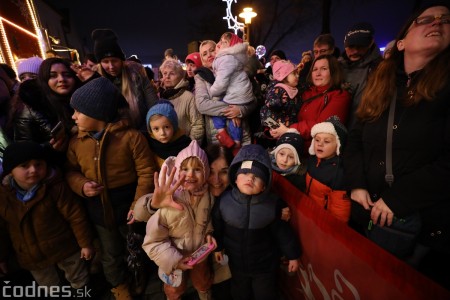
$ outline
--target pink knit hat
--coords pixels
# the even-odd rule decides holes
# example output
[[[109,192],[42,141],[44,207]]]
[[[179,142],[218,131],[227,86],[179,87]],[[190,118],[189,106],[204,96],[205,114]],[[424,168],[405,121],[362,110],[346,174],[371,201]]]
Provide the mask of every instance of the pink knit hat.
[[[276,62],[275,63],[272,69],[273,73],[273,78],[278,81],[282,81],[291,73],[295,70],[295,65],[291,62],[287,60],[280,60]]]
[[[175,160],[175,167],[177,168],[174,179],[178,180],[180,167],[183,161],[188,158],[191,157],[196,157],[200,160],[203,165],[204,169],[205,180],[209,178],[210,169],[209,168],[208,160],[206,154],[202,148],[201,148],[196,140],[193,140],[186,148],[180,151]]]
[[[197,68],[202,67],[202,64],[199,52],[194,52],[192,53],[191,53],[186,57],[185,62],[186,64],[188,61],[188,60],[192,62],[196,65]]]

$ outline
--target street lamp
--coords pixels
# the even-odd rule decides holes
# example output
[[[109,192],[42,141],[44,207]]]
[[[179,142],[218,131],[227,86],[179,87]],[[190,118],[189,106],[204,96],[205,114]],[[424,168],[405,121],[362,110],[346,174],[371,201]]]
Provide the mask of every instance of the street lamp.
[[[251,19],[257,16],[257,13],[253,11],[253,9],[249,7],[245,7],[247,8],[244,8],[242,13],[239,14],[239,18],[240,17],[244,19],[245,26],[244,24],[244,41],[250,42],[250,29]]]

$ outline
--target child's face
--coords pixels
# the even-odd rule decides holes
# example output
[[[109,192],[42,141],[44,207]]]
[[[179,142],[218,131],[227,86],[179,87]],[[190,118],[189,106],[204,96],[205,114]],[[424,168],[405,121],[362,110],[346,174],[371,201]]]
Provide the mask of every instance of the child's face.
[[[239,174],[238,174],[235,182],[240,192],[246,195],[256,195],[264,191],[265,187],[265,183],[264,182],[261,178],[256,176],[252,173],[247,173],[245,174],[241,173]]]
[[[281,148],[283,149],[279,150],[276,156],[276,163],[278,167],[282,170],[285,170],[290,168],[294,166],[295,164],[295,156],[294,152],[290,149],[286,148]]]
[[[45,178],[47,171],[47,163],[43,160],[31,160],[26,162],[19,165],[13,169],[11,173],[13,177],[16,182],[22,189],[27,190],[31,189],[34,186],[40,182]]]
[[[218,44],[219,46],[218,48],[221,50],[230,47],[230,42],[229,40],[225,38],[221,38],[221,39]]]
[[[182,185],[184,189],[190,192],[194,192],[202,189],[202,188],[205,183],[205,178],[203,165],[201,163],[198,158],[192,157],[183,161],[180,167],[179,176],[185,175],[184,182]]]
[[[292,87],[297,87],[299,79],[298,72],[295,70],[289,74],[284,80],[285,84],[286,84]]]
[[[170,141],[174,134],[174,129],[170,121],[167,117],[159,115],[160,116],[156,115],[151,117],[149,125],[152,133],[155,139],[162,143],[167,143]]]
[[[56,63],[51,66],[50,71],[50,76],[48,80],[48,85],[53,92],[60,95],[69,95],[73,90],[75,86],[75,79],[70,71],[64,64]]]
[[[337,147],[337,143],[336,138],[334,135],[327,133],[319,133],[315,135],[314,140],[315,141],[314,146],[314,150],[316,154],[317,157],[323,159],[328,159],[333,157],[336,155]]]
[[[94,131],[98,132],[102,130],[106,127],[106,122],[95,119],[88,116],[76,110],[75,110],[73,116],[72,114],[72,118],[75,122],[78,127],[79,130],[82,131],[89,132]]]

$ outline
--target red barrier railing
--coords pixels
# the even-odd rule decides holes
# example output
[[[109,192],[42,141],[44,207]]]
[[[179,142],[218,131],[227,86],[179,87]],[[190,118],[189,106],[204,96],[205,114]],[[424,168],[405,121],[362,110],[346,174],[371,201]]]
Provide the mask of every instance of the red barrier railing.
[[[292,214],[291,224],[298,233],[302,247],[302,268],[295,274],[291,276],[281,271],[282,283],[282,290],[286,299],[294,300],[305,299],[391,299],[399,300],[426,299],[450,299],[450,292],[415,270],[408,265],[359,234],[342,222],[333,217],[281,176],[274,176],[273,188],[290,206]]]

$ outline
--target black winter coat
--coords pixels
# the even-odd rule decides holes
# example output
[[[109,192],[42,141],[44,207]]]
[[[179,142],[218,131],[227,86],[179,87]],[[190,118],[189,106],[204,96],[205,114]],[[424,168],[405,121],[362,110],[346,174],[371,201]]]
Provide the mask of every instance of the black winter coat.
[[[236,173],[243,160],[257,160],[267,166],[270,175],[271,174],[270,159],[266,150],[261,146],[253,144],[243,147],[231,164],[229,174],[232,187],[227,189],[216,202],[213,211],[213,219],[214,235],[218,243],[218,250],[225,249],[225,253],[229,256],[230,269],[255,274],[271,272],[278,268],[281,255],[285,255],[290,260],[300,258],[300,246],[297,238],[289,223],[281,220],[281,208],[287,205],[275,194],[270,193],[271,175],[265,191],[259,195],[250,196],[242,194],[235,185]]]
[[[450,179],[450,78],[443,88],[432,101],[422,101],[414,106],[406,107],[402,104],[401,95],[405,95],[407,77],[403,71],[398,71],[397,88],[399,93],[396,106],[394,124],[398,126],[393,132],[393,144],[392,149],[394,182],[391,188],[385,181],[386,139],[388,109],[384,112],[378,120],[372,122],[356,123],[350,132],[348,141],[344,154],[344,162],[345,176],[349,189],[355,189],[360,188],[368,190],[374,202],[381,197],[397,217],[405,217],[420,211],[423,224],[422,239],[442,240],[438,243],[445,242],[450,252],[450,191],[449,187]]]

